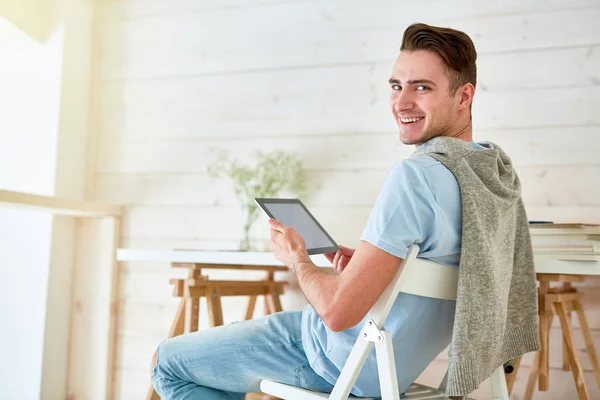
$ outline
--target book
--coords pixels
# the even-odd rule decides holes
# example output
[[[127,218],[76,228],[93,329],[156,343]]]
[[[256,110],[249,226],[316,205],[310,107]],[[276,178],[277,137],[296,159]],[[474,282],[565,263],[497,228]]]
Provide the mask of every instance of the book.
[[[531,235],[576,235],[574,234],[580,235],[584,234],[589,235],[600,235],[600,224],[582,223],[546,223],[542,224],[530,224],[529,227]]]
[[[532,246],[534,251],[561,252],[570,252],[593,253],[600,253],[600,240],[560,240],[550,236],[544,237],[532,237]]]
[[[531,237],[532,241],[551,241],[555,242],[592,241],[600,241],[600,235],[588,234],[566,234],[544,235],[539,235],[531,232]]]
[[[545,229],[554,228],[575,228],[596,227],[600,227],[600,224],[592,223],[542,223],[530,222],[530,226],[531,225],[537,228]]]
[[[578,254],[550,253],[546,253],[534,252],[534,258],[542,259],[546,259],[566,261],[600,261],[600,254]]]

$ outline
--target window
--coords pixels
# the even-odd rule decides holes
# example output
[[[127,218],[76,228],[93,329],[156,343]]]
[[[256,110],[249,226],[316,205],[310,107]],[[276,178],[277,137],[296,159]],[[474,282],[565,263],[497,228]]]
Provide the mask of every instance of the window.
[[[44,44],[37,42],[6,20],[0,17],[0,109],[0,188],[10,190],[50,195],[54,190],[62,60],[62,34],[59,30]],[[0,364],[0,383],[3,397],[28,399],[39,398],[41,386],[45,317],[51,242],[52,215],[0,207],[0,305],[2,357],[12,362]]]

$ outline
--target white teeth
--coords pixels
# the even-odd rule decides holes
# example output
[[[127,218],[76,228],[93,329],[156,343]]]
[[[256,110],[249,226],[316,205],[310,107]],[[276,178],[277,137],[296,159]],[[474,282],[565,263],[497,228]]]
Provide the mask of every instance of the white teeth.
[[[400,120],[404,123],[409,123],[416,122],[422,119],[423,119],[423,117],[413,118],[402,118],[401,116]]]

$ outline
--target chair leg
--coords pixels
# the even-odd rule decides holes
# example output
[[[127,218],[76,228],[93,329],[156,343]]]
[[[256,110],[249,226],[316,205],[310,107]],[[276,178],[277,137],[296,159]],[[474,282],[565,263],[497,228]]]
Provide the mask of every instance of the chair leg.
[[[363,367],[369,353],[372,349],[374,343],[359,337],[357,341],[353,347],[348,358],[328,399],[331,400],[346,400],[359,374]]]
[[[382,400],[399,400],[399,395],[395,361],[393,350],[392,336],[390,332],[385,331],[381,331],[383,338],[383,342],[375,344],[379,377],[381,390],[381,396]]]
[[[515,361],[513,365],[513,371],[507,375],[506,379],[507,383],[507,386],[509,397],[512,392],[512,390],[516,376],[520,367],[520,365],[522,357],[518,357]]]
[[[495,370],[492,374],[490,378],[492,393],[492,400],[509,400],[507,385],[504,370],[504,366],[502,365]]]

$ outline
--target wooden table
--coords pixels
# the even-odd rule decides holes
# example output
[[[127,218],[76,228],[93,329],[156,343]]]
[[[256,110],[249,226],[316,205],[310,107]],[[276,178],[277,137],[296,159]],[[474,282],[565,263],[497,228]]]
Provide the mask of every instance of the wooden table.
[[[577,353],[570,321],[572,311],[577,314],[589,357],[592,364],[597,385],[600,391],[600,368],[590,330],[581,302],[582,294],[571,284],[581,282],[589,275],[600,275],[600,262],[553,260],[536,256],[535,261],[536,276],[539,283],[538,291],[539,297],[539,317],[541,349],[537,354],[531,370],[523,400],[528,400],[532,398],[536,382],[540,391],[547,391],[549,387],[549,333],[554,315],[559,318],[563,337],[563,369],[572,371],[579,399],[586,400],[590,399],[584,378],[583,371]],[[514,372],[508,376],[507,381],[510,392],[519,367],[520,359],[516,363]]]

